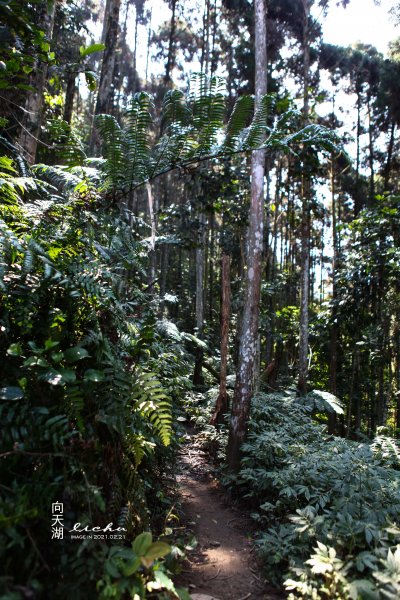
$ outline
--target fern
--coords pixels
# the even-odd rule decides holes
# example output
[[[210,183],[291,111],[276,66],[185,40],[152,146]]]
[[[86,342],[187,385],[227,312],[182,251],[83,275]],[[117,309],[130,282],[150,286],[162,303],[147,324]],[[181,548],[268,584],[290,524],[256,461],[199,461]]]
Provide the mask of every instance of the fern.
[[[103,142],[104,163],[102,167],[106,175],[106,189],[124,195],[154,178],[175,168],[183,168],[196,162],[240,152],[247,152],[262,147],[270,153],[295,151],[299,147],[312,147],[328,151],[340,151],[337,140],[330,130],[319,125],[310,125],[298,130],[298,112],[290,108],[277,117],[275,97],[268,95],[263,97],[252,119],[253,99],[247,95],[239,98],[225,128],[225,98],[222,79],[215,77],[209,79],[203,74],[192,77],[190,93],[187,98],[178,90],[168,91],[163,102],[161,120],[161,136],[152,147],[149,132],[152,122],[150,96],[143,92],[135,94],[129,109],[123,117],[121,127],[113,116],[103,115],[96,116],[96,123]]]
[[[62,162],[69,167],[79,166],[83,165],[87,157],[81,140],[76,129],[66,122],[58,119],[54,119],[49,122],[48,129],[51,138],[55,145],[55,150],[57,155]]]
[[[243,131],[247,125],[250,117],[252,113],[254,104],[253,100],[250,96],[244,95],[237,99],[228,123],[225,140],[223,144],[223,151],[228,153],[236,151],[240,146],[240,142]]]
[[[242,145],[242,149],[246,150],[253,149],[261,145],[265,136],[268,131],[268,121],[270,121],[272,116],[272,112],[275,102],[275,97],[266,94],[261,100],[257,108],[251,123],[244,137]]]
[[[133,390],[133,398],[135,402],[134,408],[140,412],[151,424],[162,441],[163,445],[168,446],[171,439],[172,425],[171,404],[162,386],[154,373],[145,373],[137,368],[136,375],[137,377],[136,384]]]
[[[148,138],[149,134],[148,130],[151,123],[150,108],[151,104],[149,95],[144,92],[134,94],[130,108],[125,114],[126,127],[124,133],[124,139],[126,147],[127,173],[127,180],[128,189],[132,189],[135,183],[145,180],[148,175],[150,167],[150,148]]]
[[[124,134],[122,129],[115,118],[110,115],[96,115],[96,125],[103,142],[103,149],[105,161],[103,168],[106,176],[105,183],[105,189],[122,189],[126,176],[126,148],[124,142]]]
[[[164,96],[162,110],[162,127],[164,129],[171,125],[176,126],[185,127],[189,125],[193,116],[192,112],[182,91],[175,89],[167,92]]]

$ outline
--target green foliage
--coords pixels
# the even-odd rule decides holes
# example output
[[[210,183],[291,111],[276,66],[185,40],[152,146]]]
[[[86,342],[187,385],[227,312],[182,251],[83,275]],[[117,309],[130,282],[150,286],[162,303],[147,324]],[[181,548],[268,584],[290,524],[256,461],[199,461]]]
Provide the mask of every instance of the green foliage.
[[[265,96],[252,117],[253,99],[244,95],[237,101],[227,126],[225,126],[225,104],[224,87],[221,79],[214,77],[210,79],[201,74],[193,77],[188,97],[178,90],[169,91],[164,98],[161,117],[161,135],[151,135],[152,117],[150,96],[144,92],[136,93],[122,120],[122,126],[112,115],[97,115],[96,125],[103,143],[105,183],[106,188],[122,195],[174,168],[183,168],[197,162],[252,150],[259,147],[265,148],[267,152],[293,152],[302,145],[322,150],[339,151],[336,138],[331,131],[320,125],[311,125],[298,130],[299,113],[290,108],[279,114],[273,96]]]
[[[104,211],[101,198],[90,180],[90,168],[37,166],[26,178],[34,184],[21,186],[15,163],[7,159],[0,162],[10,184],[2,188],[0,286],[2,309],[1,319],[0,418],[2,422],[0,478],[0,559],[3,566],[0,586],[6,597],[22,598],[20,587],[43,598],[52,587],[56,598],[95,598],[97,582],[102,582],[102,597],[118,597],[120,585],[130,584],[131,573],[123,584],[105,567],[127,549],[96,540],[66,543],[51,539],[51,503],[63,501],[66,530],[78,522],[96,526],[111,522],[125,528],[127,541],[149,525],[149,507],[168,464],[172,463],[173,417],[188,369],[181,340],[172,341],[157,331],[157,322],[151,303],[141,289],[144,270],[145,245],[118,212]],[[142,566],[148,571],[135,575],[157,590],[165,589],[175,593],[165,570],[154,566],[166,549],[156,541]],[[84,191],[81,181],[88,181]]]
[[[257,507],[254,516],[261,526],[269,526],[260,536],[258,542],[269,576],[274,578],[288,572],[287,590],[294,590],[292,598],[359,598],[397,598],[400,590],[397,567],[400,538],[399,518],[400,510],[398,447],[394,441],[381,435],[371,444],[354,442],[326,435],[322,426],[310,420],[312,407],[302,405],[289,391],[287,394],[260,394],[254,398],[247,441],[243,447],[243,461],[238,483],[246,497]],[[371,595],[353,591],[370,588]]]
[[[110,598],[121,599],[126,598],[128,594],[130,598],[144,599],[156,593],[159,598],[163,590],[166,594],[162,598],[178,598],[182,600],[190,600],[189,595],[183,589],[175,588],[163,558],[172,552],[172,547],[166,543],[161,541],[153,542],[151,532],[143,532],[135,538],[130,548],[111,547],[104,566],[105,572],[104,577],[97,582],[98,598],[102,600]]]
[[[29,82],[29,78],[37,60],[47,64],[54,59],[54,53],[50,52],[50,46],[43,31],[37,25],[37,15],[41,7],[37,7],[33,2],[21,2],[17,0],[1,0],[0,5],[0,20],[2,24],[0,31],[0,66],[0,89],[16,89],[25,90]]]

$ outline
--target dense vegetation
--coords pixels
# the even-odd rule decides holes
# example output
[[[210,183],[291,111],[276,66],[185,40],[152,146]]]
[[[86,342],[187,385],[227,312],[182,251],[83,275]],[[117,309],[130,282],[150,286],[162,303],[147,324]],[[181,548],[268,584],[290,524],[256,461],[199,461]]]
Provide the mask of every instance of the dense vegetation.
[[[62,1],[0,0],[0,229],[1,359],[0,372],[0,594],[6,600],[33,598],[189,598],[172,584],[178,557],[184,554],[174,532],[170,494],[185,413],[195,421],[221,469],[221,481],[236,495],[247,498],[260,531],[257,541],[269,580],[286,588],[290,598],[396,599],[400,592],[400,449],[400,337],[399,42],[392,42],[387,58],[367,44],[344,48],[324,44],[315,9],[326,13],[330,2],[258,0],[253,5],[245,1],[200,4],[171,1],[164,5],[169,20],[162,23],[152,0]],[[76,541],[66,535],[76,522],[89,527],[111,523],[124,534]],[[54,539],[52,504],[63,503],[63,539]],[[393,2],[392,18],[398,18],[399,7]]]

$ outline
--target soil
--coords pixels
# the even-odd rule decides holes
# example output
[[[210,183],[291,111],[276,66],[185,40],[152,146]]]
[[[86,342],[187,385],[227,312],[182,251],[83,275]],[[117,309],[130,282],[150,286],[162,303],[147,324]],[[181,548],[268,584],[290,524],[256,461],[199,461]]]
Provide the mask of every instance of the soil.
[[[187,434],[187,443],[181,448],[181,472],[177,477],[178,489],[181,500],[183,514],[182,519],[186,530],[192,531],[198,543],[194,550],[188,550],[183,572],[178,579],[178,585],[188,588],[193,600],[282,600],[284,596],[265,582],[260,571],[251,537],[254,530],[253,523],[243,507],[235,507],[221,488],[213,475],[214,468],[207,462],[207,455],[196,441],[195,436]]]

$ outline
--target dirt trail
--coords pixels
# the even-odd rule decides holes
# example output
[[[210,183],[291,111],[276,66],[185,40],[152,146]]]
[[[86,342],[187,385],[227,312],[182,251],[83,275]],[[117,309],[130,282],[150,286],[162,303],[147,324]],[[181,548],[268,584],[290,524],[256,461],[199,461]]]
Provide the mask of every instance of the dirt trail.
[[[283,596],[264,582],[259,571],[250,537],[250,533],[254,528],[250,518],[240,510],[228,505],[221,490],[212,475],[212,470],[206,461],[206,455],[188,435],[187,444],[181,449],[181,473],[177,476],[179,492],[182,501],[183,519],[186,527],[193,532],[198,544],[194,551],[189,551],[184,571],[179,578],[179,585],[187,586],[194,600],[282,600]]]

